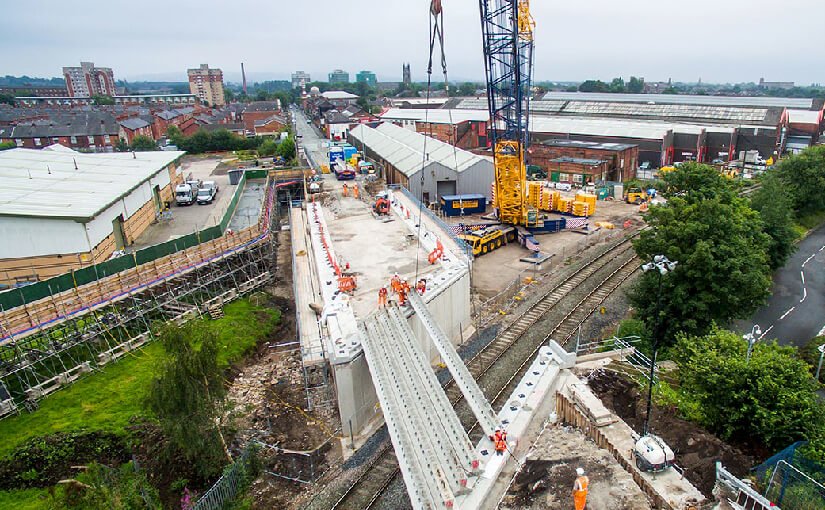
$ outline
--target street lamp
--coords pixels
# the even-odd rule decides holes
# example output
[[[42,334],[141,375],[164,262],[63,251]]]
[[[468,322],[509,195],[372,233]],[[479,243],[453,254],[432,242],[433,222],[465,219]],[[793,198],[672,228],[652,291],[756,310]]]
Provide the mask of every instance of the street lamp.
[[[753,326],[751,332],[743,335],[743,339],[744,339],[748,342],[748,346],[746,358],[746,363],[749,362],[752,352],[753,348],[755,344],[762,336],[762,332],[758,324]]]
[[[823,358],[825,355],[825,344],[821,345],[816,349],[820,352],[820,356],[818,365],[815,378],[818,383],[823,362]]]
[[[642,271],[646,273],[655,270],[658,272],[658,280],[657,301],[655,311],[655,319],[652,334],[652,357],[650,369],[647,408],[643,431],[643,436],[647,436],[649,432],[649,423],[652,405],[652,393],[654,374],[658,348],[660,341],[661,311],[662,285],[662,277],[666,274],[675,270],[678,263],[677,261],[670,261],[665,255],[655,255],[652,261],[641,266]]]

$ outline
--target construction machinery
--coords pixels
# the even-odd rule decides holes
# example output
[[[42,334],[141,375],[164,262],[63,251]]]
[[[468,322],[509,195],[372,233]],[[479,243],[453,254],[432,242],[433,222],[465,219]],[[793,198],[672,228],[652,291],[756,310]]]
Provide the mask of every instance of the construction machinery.
[[[381,192],[376,195],[375,201],[373,205],[373,210],[377,216],[388,216],[390,208],[390,203],[387,192]]]
[[[637,440],[634,446],[633,453],[637,467],[641,470],[647,472],[659,472],[664,471],[674,465],[674,453],[670,447],[658,436],[651,434],[647,434]]]
[[[459,235],[471,248],[474,256],[481,256],[502,246],[517,239],[517,233],[515,228],[507,226],[493,226],[481,230]]]
[[[635,204],[639,205],[649,200],[649,196],[645,190],[639,187],[630,187],[625,194],[625,199],[626,203],[631,204]]]
[[[525,154],[529,142],[528,117],[534,44],[533,35],[535,24],[530,13],[529,0],[480,0],[480,7],[488,104],[491,123],[491,139],[493,150],[495,173],[494,191],[499,220],[509,225],[537,227],[538,215],[528,215]]]

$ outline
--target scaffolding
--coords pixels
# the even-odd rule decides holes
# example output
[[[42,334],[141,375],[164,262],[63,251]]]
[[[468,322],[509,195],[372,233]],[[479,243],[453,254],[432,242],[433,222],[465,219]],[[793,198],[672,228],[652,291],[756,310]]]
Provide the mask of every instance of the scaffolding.
[[[268,179],[264,208],[258,223],[248,228],[75,288],[11,310],[0,311],[0,417],[19,412],[20,408],[35,409],[40,399],[123,357],[153,340],[157,325],[170,321],[180,324],[203,315],[219,318],[223,305],[264,285],[277,271],[276,247],[279,218],[274,204],[278,190],[274,180]]]

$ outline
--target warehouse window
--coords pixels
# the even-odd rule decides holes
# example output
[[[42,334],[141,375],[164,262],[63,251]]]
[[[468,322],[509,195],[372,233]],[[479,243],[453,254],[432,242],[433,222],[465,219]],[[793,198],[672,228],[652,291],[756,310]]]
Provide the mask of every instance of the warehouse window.
[[[580,174],[573,174],[573,181],[576,183],[581,183],[583,180],[582,175]]]
[[[560,173],[559,176],[559,182],[569,182],[569,174],[564,173]]]
[[[72,144],[77,144],[77,137],[75,136],[71,136],[71,140],[70,138]]]
[[[41,139],[39,138],[34,138],[34,141],[35,145],[40,146],[41,144]]]
[[[95,141],[94,138],[94,136],[87,136],[88,142],[91,145],[93,145]]]

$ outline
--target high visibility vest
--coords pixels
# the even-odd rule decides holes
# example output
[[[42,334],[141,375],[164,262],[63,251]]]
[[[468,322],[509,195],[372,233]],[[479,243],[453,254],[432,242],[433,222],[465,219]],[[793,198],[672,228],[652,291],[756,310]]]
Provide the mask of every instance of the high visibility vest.
[[[587,493],[589,482],[588,476],[581,476],[576,478],[576,482],[574,486],[574,492],[582,492]]]

